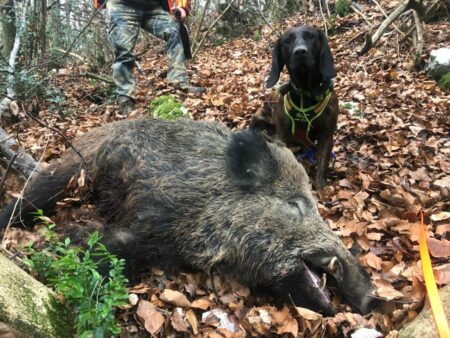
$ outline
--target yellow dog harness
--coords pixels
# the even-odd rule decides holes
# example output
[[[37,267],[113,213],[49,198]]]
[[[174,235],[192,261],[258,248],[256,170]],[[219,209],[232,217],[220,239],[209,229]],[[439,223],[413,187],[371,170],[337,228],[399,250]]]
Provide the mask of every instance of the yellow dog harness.
[[[315,104],[308,107],[304,107],[303,103],[304,95],[302,92],[299,92],[300,98],[300,107],[295,104],[292,99],[290,92],[284,95],[283,100],[284,112],[289,119],[291,120],[292,124],[292,134],[295,135],[296,122],[306,123],[307,126],[306,131],[306,137],[309,142],[313,143],[308,136],[314,121],[321,116],[327,105],[331,97],[331,88],[328,88],[323,99]]]

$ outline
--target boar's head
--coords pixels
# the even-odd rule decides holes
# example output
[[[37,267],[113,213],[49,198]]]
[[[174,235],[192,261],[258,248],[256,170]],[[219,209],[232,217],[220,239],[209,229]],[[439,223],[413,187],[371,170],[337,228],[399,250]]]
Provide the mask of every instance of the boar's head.
[[[325,273],[333,277],[341,294],[359,311],[364,314],[371,311],[374,304],[371,294],[372,285],[368,274],[323,220],[319,214],[316,201],[312,195],[308,176],[303,168],[288,149],[275,143],[268,143],[254,133],[241,133],[233,136],[228,148],[228,176],[237,188],[232,204],[228,199],[220,203],[233,205],[228,221],[227,233],[220,241],[223,245],[216,247],[215,265],[250,285],[267,287],[290,302],[313,309],[331,316],[335,311],[330,300],[330,295],[316,275]],[[212,241],[210,247],[215,247]]]

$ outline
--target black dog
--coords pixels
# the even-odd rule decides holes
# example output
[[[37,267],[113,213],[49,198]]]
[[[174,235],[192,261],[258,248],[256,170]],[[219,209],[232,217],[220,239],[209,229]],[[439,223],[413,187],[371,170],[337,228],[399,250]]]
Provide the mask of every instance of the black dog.
[[[332,55],[326,37],[322,31],[313,27],[303,26],[289,29],[279,38],[273,50],[270,76],[266,83],[267,88],[273,87],[277,82],[285,65],[290,75],[289,83],[282,85],[279,90],[279,105],[274,109],[267,103],[263,110],[257,113],[252,119],[250,126],[268,131],[274,134],[289,147],[301,146],[305,149],[316,152],[317,156],[317,170],[315,180],[315,186],[320,189],[326,185],[326,178],[333,145],[333,133],[335,129],[339,112],[338,100],[333,88],[332,78],[336,76]]]

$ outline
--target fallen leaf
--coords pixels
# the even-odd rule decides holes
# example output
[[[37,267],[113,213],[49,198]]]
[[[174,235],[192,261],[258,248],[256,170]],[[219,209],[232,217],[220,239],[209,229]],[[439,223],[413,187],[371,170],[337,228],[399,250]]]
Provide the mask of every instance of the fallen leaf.
[[[450,264],[446,264],[441,266],[433,268],[436,281],[439,285],[445,285],[450,284]]]
[[[165,320],[163,315],[162,315],[157,311],[155,311],[149,315],[150,316],[146,318],[144,325],[145,328],[150,334],[155,335],[161,328],[164,323]]]
[[[183,319],[182,314],[182,308],[179,308],[175,309],[170,317],[171,324],[174,329],[179,332],[189,332],[188,325],[188,323]]]
[[[186,318],[188,321],[195,335],[198,334],[198,322],[194,312],[190,309],[186,311]]]
[[[381,267],[382,259],[378,257],[374,254],[370,252],[365,255],[361,257],[360,258],[361,263],[366,266],[371,267],[377,270],[381,270]]]
[[[191,304],[184,294],[178,291],[175,291],[170,289],[166,289],[160,294],[159,298],[165,302],[169,303],[176,306],[185,307],[189,307],[192,305]]]
[[[208,299],[202,298],[194,300],[191,304],[191,307],[196,308],[203,309],[201,310],[206,310],[210,307],[211,303]]]
[[[431,256],[438,258],[449,258],[450,256],[450,241],[444,240],[439,240],[432,238],[427,238],[427,243],[429,251]]]
[[[151,303],[145,300],[140,300],[138,304],[138,307],[136,313],[139,318],[143,323],[147,317],[148,318],[156,309],[156,307]]]

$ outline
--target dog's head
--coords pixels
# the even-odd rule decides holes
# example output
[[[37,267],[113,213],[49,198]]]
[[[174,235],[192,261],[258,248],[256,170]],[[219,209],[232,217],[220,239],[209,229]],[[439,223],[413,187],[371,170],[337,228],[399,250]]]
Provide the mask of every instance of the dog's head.
[[[281,72],[285,64],[292,78],[296,74],[304,74],[310,72],[319,72],[323,78],[331,79],[336,76],[332,55],[325,35],[321,30],[307,26],[301,26],[289,29],[278,39],[272,53],[272,66],[269,78],[266,83],[267,88],[273,87],[279,79]]]

